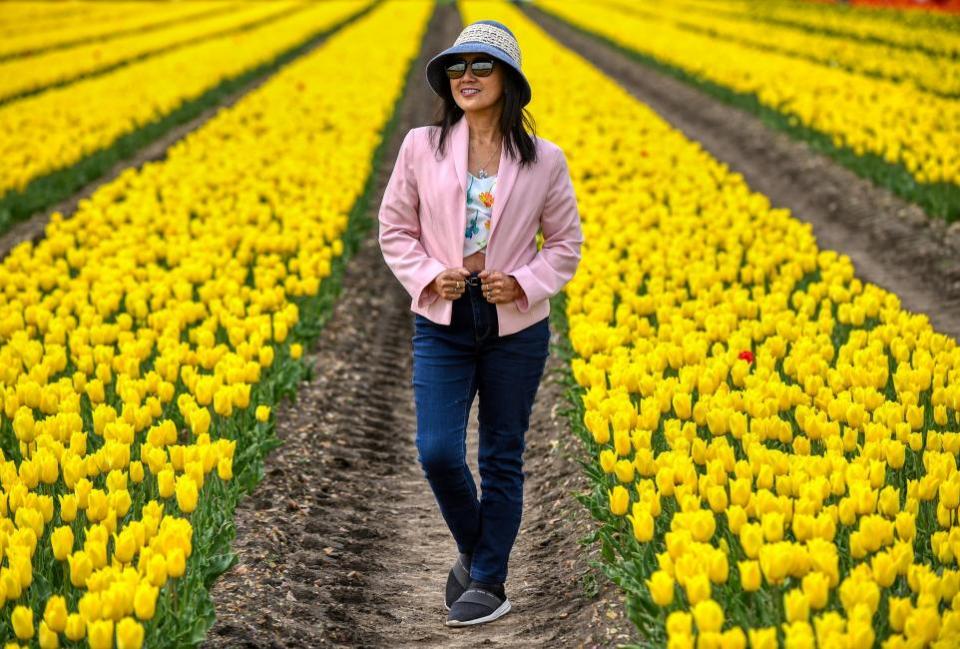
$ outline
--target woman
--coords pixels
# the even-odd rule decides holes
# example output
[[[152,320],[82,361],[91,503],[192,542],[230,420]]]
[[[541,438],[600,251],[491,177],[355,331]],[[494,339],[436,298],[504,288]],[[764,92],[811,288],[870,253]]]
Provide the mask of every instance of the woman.
[[[448,576],[445,597],[450,627],[477,624],[495,620],[511,609],[504,589],[509,555],[519,529],[523,494],[522,454],[529,417],[548,354],[550,299],[575,275],[582,239],[578,209],[564,154],[555,144],[527,132],[531,122],[523,107],[531,100],[531,89],[521,69],[520,49],[511,31],[500,22],[486,20],[466,26],[453,45],[430,60],[425,73],[430,86],[442,99],[442,115],[434,125],[411,129],[403,141],[379,211],[379,241],[385,261],[411,296],[415,320],[413,340],[413,381],[417,419],[417,456],[460,554]],[[482,499],[465,461],[467,418],[479,390],[479,465]],[[537,229],[544,233],[544,247],[537,251]]]

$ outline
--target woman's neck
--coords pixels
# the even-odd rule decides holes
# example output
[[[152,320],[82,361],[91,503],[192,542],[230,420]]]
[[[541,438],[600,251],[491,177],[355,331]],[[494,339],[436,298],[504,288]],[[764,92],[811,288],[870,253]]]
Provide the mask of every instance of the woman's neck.
[[[471,111],[464,114],[469,130],[471,142],[476,146],[483,147],[497,144],[500,139],[500,109],[498,105],[479,111]]]

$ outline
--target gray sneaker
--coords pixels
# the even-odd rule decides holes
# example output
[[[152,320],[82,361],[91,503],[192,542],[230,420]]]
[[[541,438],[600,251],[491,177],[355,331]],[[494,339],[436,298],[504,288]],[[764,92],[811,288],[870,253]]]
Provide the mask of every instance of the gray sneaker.
[[[511,603],[507,598],[502,584],[483,584],[472,579],[470,585],[451,607],[446,622],[447,626],[458,627],[486,623],[497,619],[511,610]]]
[[[470,578],[469,574],[472,557],[470,554],[460,553],[457,560],[448,575],[445,591],[445,608],[449,611],[454,602],[458,599],[469,586],[470,582]]]

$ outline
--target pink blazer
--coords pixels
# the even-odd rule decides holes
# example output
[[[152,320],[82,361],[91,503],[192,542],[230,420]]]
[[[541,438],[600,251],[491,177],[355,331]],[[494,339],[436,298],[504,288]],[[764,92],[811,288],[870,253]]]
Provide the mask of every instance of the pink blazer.
[[[523,168],[502,148],[484,267],[513,275],[525,293],[525,298],[496,305],[500,336],[516,333],[550,314],[549,298],[559,292],[574,274],[579,263],[583,238],[576,199],[564,154],[556,144],[537,137],[538,161]],[[379,242],[385,262],[411,296],[411,310],[438,324],[450,325],[453,301],[441,298],[432,285],[434,278],[446,268],[462,267],[466,220],[466,192],[468,145],[468,124],[463,117],[450,130],[443,158],[438,160],[428,138],[433,125],[410,129],[404,139],[379,209]],[[538,229],[543,229],[544,243],[539,252],[535,243]]]

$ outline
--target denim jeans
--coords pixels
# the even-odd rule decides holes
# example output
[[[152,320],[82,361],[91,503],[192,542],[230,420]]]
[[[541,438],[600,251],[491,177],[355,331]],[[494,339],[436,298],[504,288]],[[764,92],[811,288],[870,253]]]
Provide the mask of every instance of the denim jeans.
[[[416,313],[413,340],[413,377],[417,422],[416,445],[420,464],[460,552],[472,553],[471,578],[485,583],[501,583],[506,580],[508,559],[520,526],[523,497],[523,454],[531,410],[548,355],[550,332],[547,318],[511,335],[499,336],[496,306],[483,297],[476,271],[470,275],[465,292],[454,301],[451,325],[439,325]],[[482,497],[478,500],[477,488],[466,461],[466,429],[472,402],[479,391],[479,468]]]

